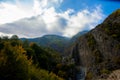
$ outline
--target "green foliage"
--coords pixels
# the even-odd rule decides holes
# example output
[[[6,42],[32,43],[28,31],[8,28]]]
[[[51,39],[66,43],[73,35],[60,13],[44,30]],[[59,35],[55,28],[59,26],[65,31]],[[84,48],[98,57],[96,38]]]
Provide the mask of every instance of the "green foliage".
[[[68,78],[73,78],[74,76],[75,65],[73,64],[60,64],[62,63],[56,65],[56,69],[54,69],[58,71],[56,71],[57,73],[57,75],[65,79],[66,80],[70,79]]]
[[[103,57],[99,50],[97,49],[94,50],[92,55],[94,56],[95,60],[94,59],[96,65],[97,64],[98,64],[102,62],[103,61]]]
[[[105,69],[100,70],[101,74],[109,74],[110,72],[110,71],[104,68]]]
[[[117,40],[120,41],[120,27],[119,20],[116,19],[116,17],[120,16],[120,14],[119,10],[110,15],[110,17],[106,20],[108,21],[106,21],[101,25],[101,29],[108,35]],[[114,22],[114,20],[115,20],[115,21]]]
[[[87,37],[88,45],[91,49],[92,52],[91,57],[92,55],[94,60],[94,64],[91,65],[96,65],[102,62],[103,57],[99,50],[98,51],[96,40],[95,40],[93,35],[92,34],[88,34]]]
[[[4,44],[1,40],[0,42],[0,50],[1,50],[4,48]]]
[[[56,51],[60,52],[61,54],[62,56],[62,54],[64,50],[64,49],[68,43],[69,42],[69,38],[59,36],[55,35],[46,35],[44,36],[39,38],[29,39],[27,39],[31,42],[34,42],[38,44],[39,44],[39,46],[45,47],[49,47]]]
[[[5,41],[9,40],[8,36],[3,36],[1,39]]]
[[[0,76],[1,74],[0,78],[4,79],[5,80],[13,80],[11,79],[18,80],[28,80],[29,74],[28,76],[28,71],[29,61],[27,60],[27,56],[23,54],[25,53],[24,49],[20,46],[12,47],[9,42],[5,42],[4,45],[4,50],[3,48],[0,54],[4,54],[3,57],[4,64],[1,64],[0,67],[0,73],[1,71]],[[0,64],[2,62],[1,60]]]
[[[87,43],[89,47],[93,50],[95,49],[96,42],[93,35],[89,33],[86,37],[87,37],[87,39],[88,43]]]
[[[13,35],[11,38],[11,40],[18,40],[19,39],[17,35]]]
[[[48,57],[49,57],[51,56],[46,53],[45,54],[44,56],[38,54],[44,54],[45,51],[44,50],[39,48],[38,46],[34,44],[35,45],[31,47],[33,48],[27,46],[26,48],[25,45],[23,49],[22,42],[15,36],[13,36],[13,37],[9,39],[9,38],[6,39],[2,38],[0,42],[1,46],[0,44],[0,80],[63,80],[63,79],[55,75],[54,73],[47,71],[40,68],[41,66],[39,67],[34,65],[38,65],[37,64],[33,64],[34,60],[35,62],[36,57],[35,57],[36,55],[40,57],[37,58],[41,58],[41,62],[37,63],[39,64],[39,63],[43,62],[43,65],[45,60],[45,65],[47,62],[47,64],[49,63],[49,66],[53,66],[49,62]],[[39,53],[34,53],[36,52],[41,52]],[[35,50],[37,51],[34,51]]]
[[[29,41],[28,40],[24,40],[22,44],[24,48],[28,48],[29,46]]]
[[[112,60],[113,63],[118,64],[120,65],[120,56],[115,56],[117,57],[113,57]]]
[[[120,16],[120,9],[117,10],[110,15],[112,17],[116,18],[116,17]]]
[[[117,51],[118,50],[120,49],[120,44],[117,44],[116,47]]]
[[[69,58],[66,58],[65,62],[63,62],[62,58],[59,54],[59,53],[50,48],[43,48],[34,43],[29,43],[27,40],[23,42],[15,35],[10,38],[6,37],[4,38],[0,38],[0,73],[0,80],[64,80],[62,78],[63,78],[67,80],[74,77],[74,69],[75,67],[73,63],[72,64]],[[61,78],[59,77],[63,77]]]
[[[49,52],[46,50],[45,50],[36,44],[35,43],[31,43],[30,48],[31,46],[31,48],[34,52],[34,56],[32,56],[36,58],[33,58],[33,61],[37,61],[38,65],[38,66],[42,68],[50,71],[55,67],[58,62],[60,62],[59,59],[60,61],[60,56],[58,54],[54,53],[51,53],[53,52],[49,50]],[[35,59],[37,60],[34,60]]]
[[[92,79],[94,76],[92,72],[88,72],[86,76],[86,80],[92,80]]]
[[[49,72],[41,69],[37,69],[33,66],[29,69],[31,69],[30,76],[31,74],[30,80],[63,80],[63,79],[57,76],[53,73],[51,72],[52,73],[47,73]]]
[[[58,74],[60,77],[65,77],[66,76],[66,72],[60,70],[59,69]]]

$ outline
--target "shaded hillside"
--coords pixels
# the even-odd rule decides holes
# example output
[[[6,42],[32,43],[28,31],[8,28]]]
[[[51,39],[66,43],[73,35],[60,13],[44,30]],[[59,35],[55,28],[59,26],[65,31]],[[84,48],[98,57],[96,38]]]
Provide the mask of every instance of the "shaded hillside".
[[[70,44],[75,42],[78,38],[88,32],[88,30],[84,30],[86,31],[82,31],[73,36],[70,41]]]
[[[65,55],[64,52],[69,50],[65,50],[70,47],[68,46],[71,46],[73,43],[74,45],[74,43],[79,37],[80,36],[88,32],[89,31],[82,31],[78,33],[71,38],[64,37],[56,35],[47,35],[37,38],[22,38],[21,40],[25,41],[26,39],[30,42],[34,42],[43,47],[46,47],[51,48],[56,51],[60,53],[62,54],[60,55]]]
[[[86,80],[91,80],[99,78],[107,78],[107,74],[111,73],[111,71],[118,69],[120,69],[120,10],[116,10],[118,11],[113,12],[103,23],[97,26],[97,27],[86,34],[80,37],[79,38],[74,47],[73,46],[72,55],[73,57],[77,66],[81,66],[85,68],[86,69],[85,74],[86,72]],[[104,74],[106,76],[101,76]]]
[[[68,45],[67,46],[64,51],[64,56],[69,57],[67,56],[71,54],[71,51],[74,45],[79,38],[81,36],[87,33],[89,31],[86,30],[84,31],[82,31],[73,36],[69,41]]]
[[[61,53],[63,53],[66,46],[67,46],[70,39],[68,38],[56,35],[45,35],[45,36],[38,38],[28,39],[28,41],[37,43],[38,44],[41,46],[45,47],[49,47]],[[24,39],[23,39],[21,40],[26,40]]]

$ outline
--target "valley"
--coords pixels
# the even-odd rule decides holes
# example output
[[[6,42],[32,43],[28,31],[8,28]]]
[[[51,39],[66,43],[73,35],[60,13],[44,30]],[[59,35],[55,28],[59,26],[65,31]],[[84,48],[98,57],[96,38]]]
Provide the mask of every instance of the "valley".
[[[119,80],[120,78],[120,71],[119,73],[120,67],[120,9],[118,9],[106,18],[102,23],[98,25],[93,29],[89,31],[82,31],[75,35],[71,38],[69,38],[57,35],[45,35],[41,37],[33,38],[20,38],[19,39],[17,35],[14,35],[11,37],[4,36],[0,37],[0,80],[113,80],[112,78],[117,78],[115,79],[114,80]]]

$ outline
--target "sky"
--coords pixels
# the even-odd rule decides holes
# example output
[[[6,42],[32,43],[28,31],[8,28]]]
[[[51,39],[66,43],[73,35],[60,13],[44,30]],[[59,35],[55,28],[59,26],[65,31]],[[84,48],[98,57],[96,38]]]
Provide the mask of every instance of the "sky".
[[[77,0],[0,0],[0,36],[4,36],[5,35],[10,36],[14,34],[19,36],[20,38],[22,37],[31,38],[40,37],[44,35],[51,34],[59,35],[67,37],[71,37],[78,33],[78,32],[86,30],[90,30],[94,28],[97,25],[101,23],[102,23],[103,20],[114,11],[120,8],[120,4],[119,0]]]

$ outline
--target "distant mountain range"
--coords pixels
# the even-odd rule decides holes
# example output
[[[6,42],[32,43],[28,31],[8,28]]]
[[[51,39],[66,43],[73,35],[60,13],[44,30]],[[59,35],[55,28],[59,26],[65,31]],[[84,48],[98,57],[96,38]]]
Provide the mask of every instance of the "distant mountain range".
[[[39,36],[41,34],[50,34],[46,32],[49,32],[47,31],[46,31],[45,26],[42,21],[41,17],[40,16],[36,16],[38,17],[27,18],[16,21],[12,23],[8,23],[6,24],[0,25],[0,32],[8,34],[12,34],[10,35],[14,34],[19,35],[21,37],[32,37],[34,36],[37,38],[26,38],[27,39],[28,39],[29,42],[34,42],[38,44],[43,47],[49,47],[61,53],[64,53],[64,49],[75,42],[79,36],[80,36],[86,33],[87,32],[89,31],[85,30],[87,31],[82,31],[78,33],[74,36],[71,38],[69,38],[57,35],[45,35],[41,37],[36,37],[37,36]],[[25,40],[25,38],[22,38],[20,39]]]
[[[21,40],[24,40],[22,41],[27,40],[30,42],[34,42],[38,44],[43,47],[49,47],[55,50],[56,51],[61,52],[59,53],[64,54],[64,49],[66,49],[66,47],[67,47],[71,44],[76,41],[78,37],[86,33],[87,32],[89,31],[83,31],[81,32],[80,32],[71,38],[64,37],[56,35],[45,35],[41,37],[35,38],[21,38]]]
[[[46,36],[35,38],[29,38],[27,39],[29,42],[34,42],[38,44],[43,47],[49,47],[61,53],[63,52],[70,39],[68,38],[56,35],[44,35]],[[25,38],[22,38],[22,40],[26,40]]]

